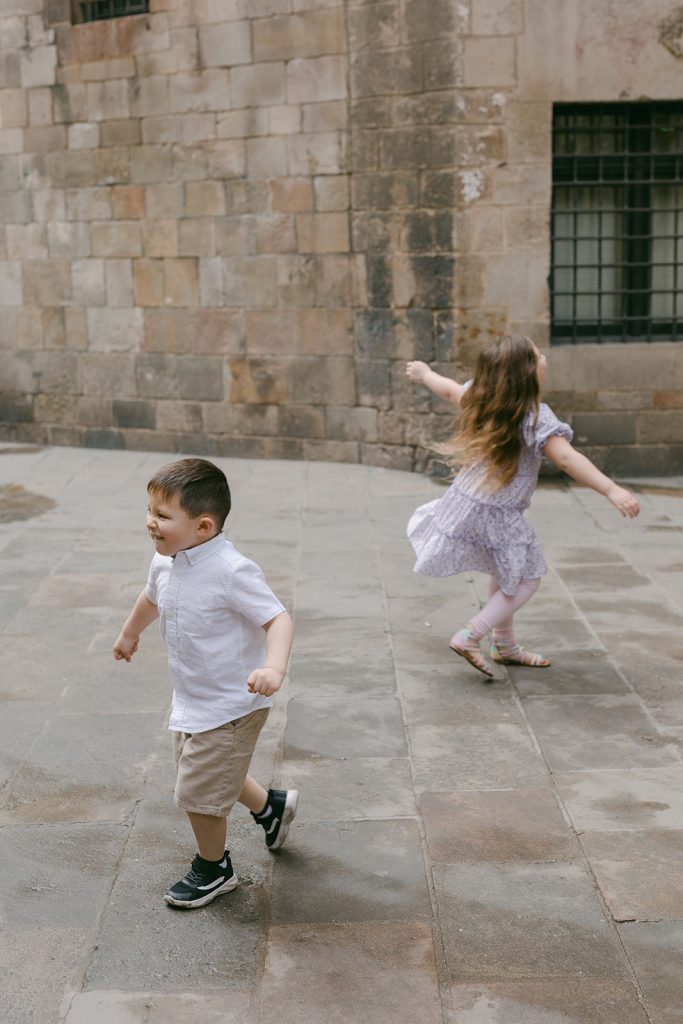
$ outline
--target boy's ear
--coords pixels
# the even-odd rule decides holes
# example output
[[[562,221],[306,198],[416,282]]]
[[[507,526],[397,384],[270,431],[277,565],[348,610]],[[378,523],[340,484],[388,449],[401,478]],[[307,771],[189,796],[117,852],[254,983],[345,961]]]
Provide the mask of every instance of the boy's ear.
[[[201,516],[197,525],[197,531],[203,535],[209,534],[210,535],[216,533],[216,524],[212,517],[206,515]]]

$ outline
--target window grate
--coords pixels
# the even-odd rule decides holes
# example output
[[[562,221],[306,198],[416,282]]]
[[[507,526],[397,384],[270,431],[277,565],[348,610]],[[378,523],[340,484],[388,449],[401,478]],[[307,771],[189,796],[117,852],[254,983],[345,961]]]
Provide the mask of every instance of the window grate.
[[[119,17],[148,13],[149,9],[149,0],[80,0],[79,5],[80,22],[88,22]]]
[[[550,281],[552,315],[551,338],[555,344],[585,342],[683,340],[683,102],[654,103],[558,104],[554,108],[553,131],[552,263]]]

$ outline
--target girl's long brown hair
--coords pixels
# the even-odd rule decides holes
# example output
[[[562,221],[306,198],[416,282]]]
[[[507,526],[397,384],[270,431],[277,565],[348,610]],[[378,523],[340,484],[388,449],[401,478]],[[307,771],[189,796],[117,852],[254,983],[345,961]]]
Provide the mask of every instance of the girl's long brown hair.
[[[482,351],[478,358],[471,387],[463,394],[458,428],[452,438],[442,449],[464,467],[480,461],[485,467],[484,488],[494,491],[506,486],[515,477],[523,445],[522,424],[530,409],[538,416],[539,384],[537,374],[538,357],[532,341],[522,335],[506,335]]]

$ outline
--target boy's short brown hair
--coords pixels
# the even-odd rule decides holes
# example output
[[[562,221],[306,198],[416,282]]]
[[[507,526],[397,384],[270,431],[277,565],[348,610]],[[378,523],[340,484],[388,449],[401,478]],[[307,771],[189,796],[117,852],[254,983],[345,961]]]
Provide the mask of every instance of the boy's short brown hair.
[[[177,494],[180,507],[193,519],[205,514],[215,519],[220,531],[231,509],[231,497],[226,475],[216,466],[207,460],[198,458],[185,458],[166,465],[152,477],[147,486],[148,492],[158,493],[165,501]]]

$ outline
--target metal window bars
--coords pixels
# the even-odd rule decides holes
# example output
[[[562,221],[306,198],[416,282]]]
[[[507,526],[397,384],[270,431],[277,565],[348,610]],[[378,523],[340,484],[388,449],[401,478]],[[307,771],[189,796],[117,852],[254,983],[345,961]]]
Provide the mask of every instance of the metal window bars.
[[[86,22],[147,13],[149,9],[149,0],[79,0],[78,6],[79,10],[79,22]]]
[[[553,120],[553,165],[551,297],[551,339],[554,344],[617,341],[683,340],[683,102],[636,103],[555,104]]]

